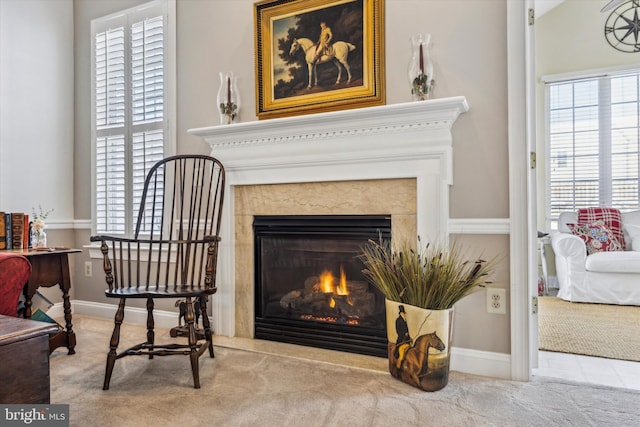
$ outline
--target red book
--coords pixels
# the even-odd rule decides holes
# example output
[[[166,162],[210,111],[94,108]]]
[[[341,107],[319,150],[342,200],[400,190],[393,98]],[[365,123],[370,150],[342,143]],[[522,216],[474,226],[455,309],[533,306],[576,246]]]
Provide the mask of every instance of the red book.
[[[0,212],[0,250],[5,249],[7,249],[6,233],[5,212]]]
[[[21,246],[25,249],[29,248],[30,236],[29,229],[30,231],[29,222],[29,215],[25,213],[24,215],[23,226],[23,246]]]

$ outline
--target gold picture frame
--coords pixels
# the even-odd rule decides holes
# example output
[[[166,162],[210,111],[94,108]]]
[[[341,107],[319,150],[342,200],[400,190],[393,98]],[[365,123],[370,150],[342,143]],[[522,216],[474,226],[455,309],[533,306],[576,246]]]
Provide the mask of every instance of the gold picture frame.
[[[379,105],[385,104],[384,75],[384,0],[264,0],[254,4],[255,37],[256,111],[258,118],[263,119]],[[325,47],[318,47],[321,35],[332,35]]]

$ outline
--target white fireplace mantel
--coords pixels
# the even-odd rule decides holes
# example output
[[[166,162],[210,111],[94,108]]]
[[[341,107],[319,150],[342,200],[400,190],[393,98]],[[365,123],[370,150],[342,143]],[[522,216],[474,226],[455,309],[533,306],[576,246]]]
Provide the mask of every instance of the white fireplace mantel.
[[[187,132],[202,137],[211,147],[211,155],[222,161],[226,171],[226,192],[218,280],[224,284],[213,303],[216,332],[222,335],[234,336],[235,301],[234,268],[234,186],[246,185],[408,178],[416,178],[417,221],[416,228],[421,238],[434,239],[448,235],[449,205],[449,187],[452,183],[452,127],[459,115],[470,109],[464,96],[440,99],[324,113],[193,129]]]
[[[429,156],[436,152],[449,150],[452,144],[450,131],[453,124],[461,113],[468,111],[468,105],[464,96],[441,99],[325,113],[194,129],[188,130],[190,134],[201,136],[211,145],[213,155],[223,162],[227,171],[233,173],[251,170],[252,178],[240,173],[236,178],[244,185],[250,179],[271,182],[296,182],[300,177],[287,172],[274,174],[274,170],[296,168],[323,168],[328,165],[369,162],[382,163],[388,168],[388,161],[399,162]],[[445,176],[450,183],[450,165],[446,165]],[[377,170],[376,175],[384,172]]]

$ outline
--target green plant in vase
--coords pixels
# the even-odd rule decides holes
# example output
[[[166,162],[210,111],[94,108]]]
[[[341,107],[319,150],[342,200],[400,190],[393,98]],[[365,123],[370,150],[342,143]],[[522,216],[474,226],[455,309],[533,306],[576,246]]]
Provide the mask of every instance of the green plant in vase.
[[[495,260],[487,261],[480,258],[472,261],[465,259],[458,244],[454,242],[448,247],[443,244],[435,244],[427,243],[425,247],[417,250],[405,245],[399,250],[394,250],[388,241],[370,241],[364,248],[360,258],[367,268],[362,273],[390,300],[432,310],[452,308],[455,303],[487,282],[487,276],[493,271]]]
[[[38,207],[38,212],[34,209],[32,209],[32,219],[31,224],[30,239],[31,247],[38,249],[47,247],[47,239],[46,232],[43,230],[47,227],[45,221],[49,215],[53,212],[53,209],[45,211],[43,210],[41,204]]]
[[[454,241],[450,246],[443,243],[431,244],[419,249],[413,249],[406,244],[398,250],[394,249],[389,241],[371,241],[363,249],[359,258],[365,266],[363,273],[374,286],[379,289],[386,299],[389,370],[394,377],[427,391],[434,391],[443,388],[448,382],[450,350],[454,304],[466,296],[488,283],[488,276],[493,272],[496,260],[487,261],[480,258],[469,260],[465,258],[458,244]]]

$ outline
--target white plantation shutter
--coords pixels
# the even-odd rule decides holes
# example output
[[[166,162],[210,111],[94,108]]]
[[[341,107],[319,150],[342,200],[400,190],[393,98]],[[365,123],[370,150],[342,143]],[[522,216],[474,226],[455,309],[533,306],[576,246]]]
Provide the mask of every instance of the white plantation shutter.
[[[595,76],[546,83],[546,110],[547,162],[546,209],[548,222],[555,222],[560,212],[593,206],[608,206],[624,210],[639,209],[640,197],[638,182],[640,175],[640,122],[640,70],[626,71],[617,74],[607,73]]]
[[[610,116],[611,140],[611,182],[611,205],[626,209],[637,209],[640,205],[639,183],[640,131],[640,72],[632,74],[612,77],[610,82],[611,92],[611,112]]]
[[[173,143],[167,114],[174,74],[170,59],[173,35],[171,30],[174,17],[168,12],[176,7],[174,1],[161,0],[92,21],[93,55],[93,109],[94,175],[94,209],[95,229],[96,233],[130,234],[135,226],[144,180],[149,169],[159,160],[168,155]]]
[[[126,192],[125,155],[125,143],[123,135],[112,137],[101,137],[97,139],[96,162],[96,219],[98,232],[126,233],[125,200],[123,196]]]
[[[154,131],[137,133],[133,134],[133,145],[132,168],[133,172],[132,181],[133,206],[132,215],[133,220],[137,219],[138,210],[145,180],[148,171],[156,162],[163,158],[163,135],[161,130],[159,131]],[[143,232],[151,232],[145,225],[152,222],[149,220],[144,222]],[[151,210],[146,210],[146,216],[150,219],[151,214]],[[156,199],[157,206],[161,206],[162,200]],[[158,173],[158,177],[163,177],[162,173]],[[157,188],[163,188],[160,184]]]
[[[133,109],[132,114],[134,123],[138,124],[150,121],[157,121],[163,117],[164,87],[164,57],[163,16],[134,23],[132,27],[131,43],[132,47],[132,97]]]

